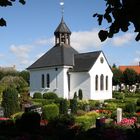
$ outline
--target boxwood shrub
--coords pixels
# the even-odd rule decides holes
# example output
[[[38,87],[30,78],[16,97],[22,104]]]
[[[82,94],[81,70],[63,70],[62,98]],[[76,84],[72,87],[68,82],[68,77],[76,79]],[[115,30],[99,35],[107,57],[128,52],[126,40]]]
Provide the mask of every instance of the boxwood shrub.
[[[42,93],[38,92],[36,92],[33,94],[33,98],[36,99],[42,99],[43,98]]]
[[[43,96],[44,99],[57,99],[58,97],[56,93],[52,92],[46,92],[48,93],[44,93]]]
[[[59,107],[55,104],[50,104],[43,106],[42,111],[42,118],[47,120],[51,120],[58,116],[59,114]]]

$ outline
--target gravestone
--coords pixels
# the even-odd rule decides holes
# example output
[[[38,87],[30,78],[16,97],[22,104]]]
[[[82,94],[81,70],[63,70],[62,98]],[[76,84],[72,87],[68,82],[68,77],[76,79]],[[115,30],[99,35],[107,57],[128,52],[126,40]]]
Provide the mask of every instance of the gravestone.
[[[121,122],[122,118],[122,108],[117,108],[117,123]]]

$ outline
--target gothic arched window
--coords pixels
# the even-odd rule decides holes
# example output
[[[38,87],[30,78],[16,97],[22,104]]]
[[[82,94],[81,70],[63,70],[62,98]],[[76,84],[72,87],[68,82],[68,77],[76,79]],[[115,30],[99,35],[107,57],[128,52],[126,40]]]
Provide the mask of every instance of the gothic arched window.
[[[100,90],[104,90],[104,76],[103,73],[100,77]]]
[[[50,88],[50,75],[48,73],[46,76],[46,87],[49,88]]]
[[[45,87],[44,78],[44,74],[42,74],[41,77],[41,87],[44,88]]]
[[[106,76],[106,90],[108,90],[108,76]]]
[[[98,75],[96,75],[95,78],[95,90],[98,90]]]

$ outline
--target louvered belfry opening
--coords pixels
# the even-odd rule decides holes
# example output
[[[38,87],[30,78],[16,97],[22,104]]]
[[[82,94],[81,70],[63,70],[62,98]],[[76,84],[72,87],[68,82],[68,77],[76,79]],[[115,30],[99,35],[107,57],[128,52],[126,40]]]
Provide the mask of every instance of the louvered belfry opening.
[[[63,19],[63,16],[60,23],[61,24],[59,24],[54,33],[55,37],[55,45],[58,44],[65,44],[70,45],[70,38],[71,32],[67,25],[65,23]]]

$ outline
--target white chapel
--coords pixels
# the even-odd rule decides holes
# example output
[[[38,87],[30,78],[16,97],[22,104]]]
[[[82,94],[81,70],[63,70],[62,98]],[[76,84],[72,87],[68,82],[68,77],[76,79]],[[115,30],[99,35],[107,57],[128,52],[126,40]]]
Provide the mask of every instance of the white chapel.
[[[41,92],[42,94],[48,92],[54,92],[60,97],[62,97],[68,99],[73,98],[75,92],[79,93],[78,92],[80,88],[81,89],[83,94],[83,99],[103,100],[112,98],[112,78],[113,74],[108,62],[103,52],[101,51],[90,52],[80,53],[73,48],[70,44],[71,42],[70,38],[71,32],[70,30],[64,21],[63,16],[60,23],[54,32],[55,40],[55,45],[47,52],[30,66],[26,69],[28,69],[30,73],[30,94],[32,97],[35,92]]]

